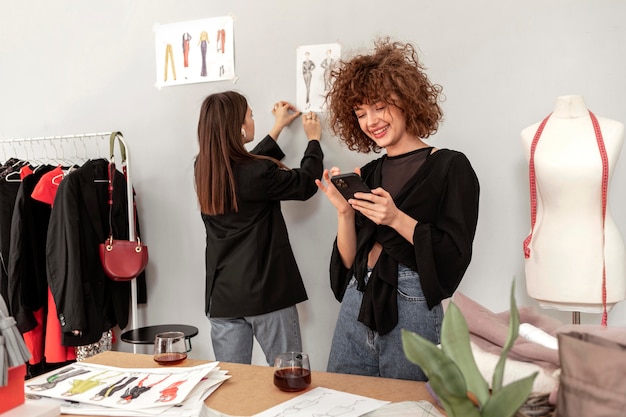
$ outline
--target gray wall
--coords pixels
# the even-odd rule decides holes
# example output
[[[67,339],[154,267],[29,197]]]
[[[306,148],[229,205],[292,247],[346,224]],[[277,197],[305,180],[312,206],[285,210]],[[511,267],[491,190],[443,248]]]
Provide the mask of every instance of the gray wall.
[[[519,137],[520,130],[549,114],[558,95],[581,94],[595,114],[626,122],[626,62],[624,54],[626,3],[618,1],[538,0],[516,2],[488,0],[462,1],[301,1],[111,0],[106,2],[70,0],[3,1],[0,16],[0,139],[121,130],[129,143],[145,242],[150,246],[149,303],[140,309],[139,324],[181,322],[196,325],[201,333],[194,341],[193,357],[212,359],[208,321],[204,315],[204,231],[194,194],[192,166],[197,147],[196,128],[200,103],[207,94],[231,88],[245,93],[255,114],[258,140],[271,126],[271,105],[280,99],[296,102],[296,46],[338,42],[346,53],[356,48],[369,47],[374,36],[387,35],[417,44],[432,81],[442,84],[447,98],[444,104],[445,122],[430,144],[464,151],[472,162],[483,186],[474,258],[460,289],[493,311],[507,310],[510,281],[516,276],[518,305],[536,305],[525,292],[522,242],[529,230],[527,168]],[[338,306],[328,286],[328,258],[337,223],[333,209],[321,193],[306,203],[284,203],[284,210],[296,255],[302,270],[310,299],[300,306],[305,351],[311,352],[313,368],[324,370]],[[155,89],[154,25],[229,15],[234,16],[237,83],[220,82]],[[614,169],[609,207],[621,231],[626,232],[626,173],[623,162]],[[348,171],[369,158],[349,153],[326,130],[323,139],[327,168],[336,165]],[[298,120],[280,136],[290,166],[297,164],[306,142]],[[622,302],[609,315],[609,325],[626,325]],[[568,323],[570,313],[547,312]],[[583,315],[582,322],[599,323],[599,316]],[[118,350],[133,350],[126,343],[119,343]],[[254,362],[263,363],[258,351]]]

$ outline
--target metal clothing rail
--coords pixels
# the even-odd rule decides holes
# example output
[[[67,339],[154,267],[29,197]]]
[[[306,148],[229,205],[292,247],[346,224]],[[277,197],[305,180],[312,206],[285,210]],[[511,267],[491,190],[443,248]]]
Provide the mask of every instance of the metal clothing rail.
[[[126,152],[126,161],[127,193],[129,236],[130,241],[136,241],[136,234],[133,199],[133,191],[131,169],[131,163],[130,165],[131,155],[130,148],[120,132],[117,132],[116,139],[120,141],[125,148]],[[61,140],[81,140],[97,138],[108,138],[114,132],[98,132],[92,133],[50,136],[2,139],[0,145],[34,142],[50,142],[54,147],[54,141]],[[136,278],[131,281],[131,328],[138,328],[137,293],[137,289]],[[107,159],[112,156],[107,154]],[[133,346],[134,352],[137,347]]]

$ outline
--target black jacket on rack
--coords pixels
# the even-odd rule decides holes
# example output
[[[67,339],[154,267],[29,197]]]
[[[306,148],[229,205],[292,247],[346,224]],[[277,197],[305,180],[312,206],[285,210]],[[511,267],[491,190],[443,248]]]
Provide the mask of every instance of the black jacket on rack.
[[[57,191],[49,222],[46,249],[46,259],[49,285],[54,298],[63,334],[63,346],[80,346],[96,342],[101,338],[102,334],[117,325],[122,329],[128,324],[130,300],[130,282],[114,282],[104,274],[99,257],[99,246],[109,235],[108,184],[102,180],[107,179],[108,160],[96,159],[87,162],[64,178]],[[124,175],[116,170],[114,181],[113,209],[111,219],[115,239],[128,239],[127,189]],[[145,302],[146,296],[145,276],[143,272],[137,279],[138,302]],[[73,334],[75,330],[82,333]]]
[[[48,285],[46,275],[45,259],[46,237],[51,208],[46,204],[33,199],[30,195],[43,174],[55,168],[50,165],[44,165],[39,167],[31,174],[22,179],[16,198],[11,220],[10,245],[8,271],[8,289],[10,310],[16,321],[19,330],[23,333],[31,330],[38,325],[33,313],[47,304]]]
[[[8,271],[9,265],[10,243],[11,225],[15,202],[21,183],[20,181],[8,181],[0,173],[0,260],[1,264],[0,269],[0,294],[9,304],[8,283]]]

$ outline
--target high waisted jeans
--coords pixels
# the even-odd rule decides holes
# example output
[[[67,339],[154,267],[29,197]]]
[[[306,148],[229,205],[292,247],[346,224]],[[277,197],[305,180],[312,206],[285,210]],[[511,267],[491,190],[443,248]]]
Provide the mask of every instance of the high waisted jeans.
[[[404,265],[398,265],[398,324],[390,333],[380,335],[357,320],[363,295],[357,288],[356,278],[352,278],[346,290],[342,303],[333,338],[327,370],[331,372],[423,381],[427,379],[420,367],[407,360],[402,347],[401,329],[411,330],[436,344],[440,343],[440,333],[443,316],[443,309],[441,303],[429,311],[421,286],[418,274]]]
[[[253,342],[253,336],[257,339],[264,353],[268,364],[273,366],[275,357],[280,353],[291,351],[302,351],[302,344],[297,307],[294,306],[265,314],[255,316],[232,318],[209,318],[211,325],[211,338],[216,361],[250,364],[252,356]]]

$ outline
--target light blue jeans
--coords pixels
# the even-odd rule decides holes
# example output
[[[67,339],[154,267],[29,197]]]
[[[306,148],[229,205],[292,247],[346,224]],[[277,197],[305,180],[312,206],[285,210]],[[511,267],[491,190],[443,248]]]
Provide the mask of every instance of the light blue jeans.
[[[346,290],[341,306],[333,338],[327,370],[331,372],[423,381],[427,379],[420,367],[407,360],[402,347],[401,329],[407,329],[420,335],[436,344],[440,343],[440,333],[443,316],[443,309],[441,303],[429,310],[417,273],[404,265],[398,265],[398,324],[390,333],[380,335],[357,320],[363,295],[357,288],[356,278],[352,278]]]
[[[302,345],[298,313],[295,305],[287,308],[264,314],[255,316],[232,318],[209,318],[211,326],[211,338],[216,361],[250,364],[252,359],[253,337],[257,339],[265,355],[268,365],[273,366],[275,357],[280,353],[291,351],[302,351]]]

